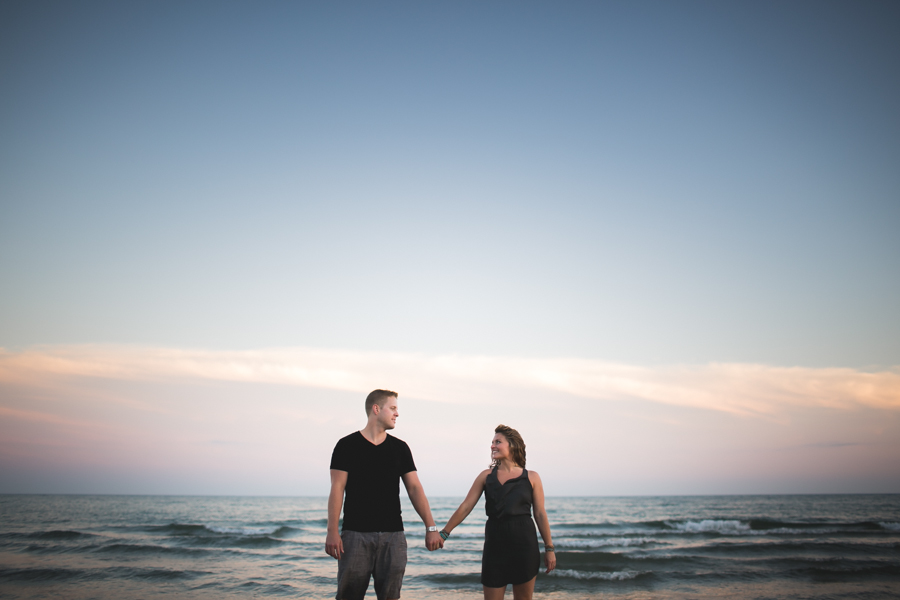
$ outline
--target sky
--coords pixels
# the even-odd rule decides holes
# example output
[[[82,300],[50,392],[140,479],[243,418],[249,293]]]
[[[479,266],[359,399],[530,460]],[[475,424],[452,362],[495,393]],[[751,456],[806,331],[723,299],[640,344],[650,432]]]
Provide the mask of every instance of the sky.
[[[0,493],[323,495],[328,493],[328,461],[336,440],[365,425],[364,396],[375,387],[398,390],[401,416],[394,434],[410,443],[426,493],[461,496],[489,461],[489,443],[498,422],[518,428],[549,495],[580,495],[900,492],[900,104],[900,6],[893,2],[308,2],[7,2],[0,11]]]

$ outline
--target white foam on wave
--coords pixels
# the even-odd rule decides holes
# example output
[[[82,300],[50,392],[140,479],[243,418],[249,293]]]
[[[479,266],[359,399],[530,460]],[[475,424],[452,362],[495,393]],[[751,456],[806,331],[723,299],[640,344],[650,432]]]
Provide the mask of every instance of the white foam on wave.
[[[616,580],[620,581],[634,579],[642,573],[635,571],[596,572],[572,570],[573,569],[563,569],[561,570],[555,570],[550,573],[551,576],[567,577],[585,580],[606,580],[611,581]]]
[[[818,535],[834,533],[840,530],[833,528],[799,529],[783,527],[779,528],[752,530],[749,524],[736,520],[702,520],[700,521],[687,521],[682,523],[666,522],[670,527],[685,533],[718,533],[724,535],[753,536],[786,535]]]
[[[745,535],[751,532],[749,524],[736,520],[703,520],[699,521],[688,521],[681,523],[668,522],[667,524],[672,528],[689,533],[718,533],[734,535],[737,534]]]
[[[833,528],[827,528],[807,529],[807,530],[791,528],[773,528],[775,529],[757,530],[752,530],[745,533],[759,536],[774,535],[819,535],[839,532],[838,530]]]
[[[556,546],[571,548],[589,548],[612,547],[624,547],[642,545],[652,543],[659,543],[657,539],[643,537],[637,538],[614,538],[592,539],[575,539],[557,540]]]
[[[278,526],[262,527],[224,527],[206,526],[207,529],[216,533],[227,534],[232,534],[253,536],[264,535],[270,535],[280,528]]]
[[[900,531],[900,523],[890,522],[880,522],[879,525],[885,529],[892,531]]]

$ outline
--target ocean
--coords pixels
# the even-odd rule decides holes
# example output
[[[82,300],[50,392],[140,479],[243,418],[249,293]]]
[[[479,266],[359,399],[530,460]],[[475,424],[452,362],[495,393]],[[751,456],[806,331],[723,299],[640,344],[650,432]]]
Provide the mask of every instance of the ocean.
[[[799,495],[795,496],[590,497],[546,498],[558,558],[557,572],[537,576],[536,599],[767,598],[816,599],[900,598],[900,495]],[[27,495],[0,495],[0,597],[12,599],[52,598],[106,600],[168,598],[209,599],[252,598],[334,598],[336,561],[325,554],[326,498]],[[441,550],[429,554],[424,547],[424,528],[404,496],[403,512],[410,550],[402,597],[410,599],[481,598],[479,575],[484,522],[483,500]],[[439,526],[445,522],[462,498],[430,498]]]

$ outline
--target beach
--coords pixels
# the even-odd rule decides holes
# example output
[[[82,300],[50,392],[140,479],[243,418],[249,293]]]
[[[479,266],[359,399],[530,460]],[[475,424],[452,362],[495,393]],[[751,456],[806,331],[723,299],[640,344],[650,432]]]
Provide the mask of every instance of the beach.
[[[559,559],[556,573],[538,575],[535,597],[563,600],[590,598],[891,598],[900,585],[900,495],[808,495],[804,496],[729,496],[548,498],[547,506]],[[3,495],[0,501],[0,591],[8,599],[69,597],[74,600],[126,598],[329,598],[334,596],[336,563],[324,553],[326,498],[149,496]],[[453,534],[442,551],[426,552],[422,525],[404,497],[403,514],[410,549],[403,598],[480,598],[479,569],[485,519],[482,502]],[[432,498],[432,507],[439,525],[446,521],[461,499]]]

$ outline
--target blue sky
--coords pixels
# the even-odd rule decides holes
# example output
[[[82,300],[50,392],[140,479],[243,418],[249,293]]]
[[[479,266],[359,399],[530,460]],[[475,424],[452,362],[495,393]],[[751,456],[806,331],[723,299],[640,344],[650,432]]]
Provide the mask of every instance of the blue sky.
[[[314,354],[267,354],[273,365],[327,355],[347,379],[252,379],[248,394],[313,403],[322,393],[336,415],[372,387],[404,381],[426,360],[460,356],[463,371],[434,375],[456,393],[410,384],[427,410],[408,409],[411,424],[449,418],[438,408],[480,393],[472,357],[496,357],[512,375],[497,382],[496,405],[523,392],[542,406],[591,399],[578,412],[648,402],[659,411],[698,410],[706,417],[680,417],[720,431],[753,421],[760,454],[793,444],[822,452],[808,460],[834,463],[829,453],[900,431],[900,234],[900,40],[900,8],[889,2],[619,3],[100,3],[6,2],[0,9],[0,341],[9,365],[4,387],[6,473],[31,473],[13,491],[70,491],[55,477],[60,457],[12,435],[27,418],[49,439],[58,438],[46,424],[87,414],[113,427],[115,411],[90,411],[70,398],[99,403],[91,361],[110,362],[96,347],[198,352],[213,362],[228,353],[304,347]],[[525,360],[591,361],[590,372],[607,374],[624,364],[671,387],[684,368],[697,398],[716,390],[723,406],[748,389],[758,390],[755,417],[684,400],[681,391],[628,393],[634,387],[562,385],[536,392]],[[865,409],[816,405],[842,386],[811,391],[782,410],[754,365],[771,371],[785,390],[804,388],[811,381],[878,377],[878,396],[848,394]],[[803,491],[900,491],[898,444],[886,442],[864,460],[885,465],[864,482],[827,469]],[[640,479],[652,459],[636,460],[618,486],[583,489],[591,493],[735,491],[741,482],[720,486],[713,465],[700,480],[658,489]],[[140,398],[182,367],[116,369],[116,399]],[[47,374],[24,359],[81,356],[52,394],[31,388]],[[232,491],[293,493],[317,487],[312,473],[293,487],[249,478]],[[207,488],[187,488],[163,470],[149,491],[226,490],[211,480]],[[486,440],[497,419],[539,424],[541,410],[511,416],[485,409]],[[745,487],[792,492],[789,469]],[[406,357],[377,375],[359,366],[358,352],[378,363],[386,355]],[[659,451],[688,442],[658,426]],[[348,415],[321,434],[321,447],[353,423]],[[113,442],[99,434],[76,442],[96,453]],[[739,365],[727,388],[716,385],[720,364]],[[643,425],[615,409],[621,429],[638,432]],[[552,363],[566,378],[582,368]],[[777,369],[800,369],[801,384]],[[760,413],[783,424],[762,427]],[[93,489],[110,490],[111,475]],[[165,444],[163,427],[152,438]]]

